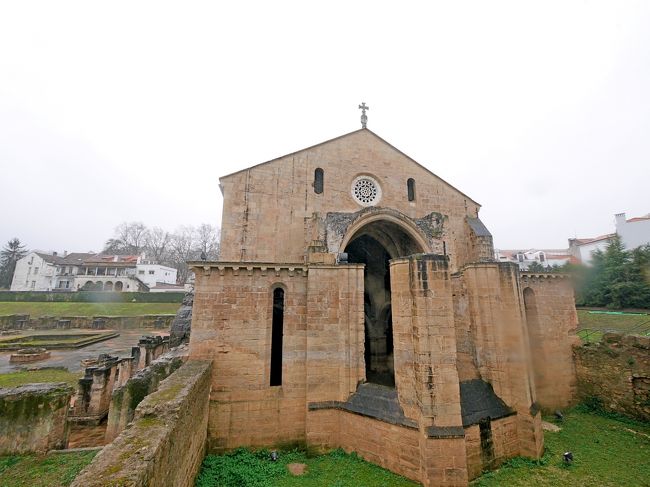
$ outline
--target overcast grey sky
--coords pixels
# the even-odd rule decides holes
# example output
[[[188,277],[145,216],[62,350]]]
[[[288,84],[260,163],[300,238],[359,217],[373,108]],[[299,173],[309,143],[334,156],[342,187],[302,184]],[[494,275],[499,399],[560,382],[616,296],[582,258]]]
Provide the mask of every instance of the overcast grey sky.
[[[180,225],[221,224],[220,176],[360,128],[357,106],[363,100],[370,106],[368,128],[482,204],[481,216],[501,248],[566,247],[568,238],[594,236],[613,231],[613,213],[627,212],[628,218],[650,212],[650,2],[603,2],[303,2],[4,2],[0,3],[0,245],[16,235],[31,248],[76,251],[98,250],[121,221],[138,221],[172,230]]]

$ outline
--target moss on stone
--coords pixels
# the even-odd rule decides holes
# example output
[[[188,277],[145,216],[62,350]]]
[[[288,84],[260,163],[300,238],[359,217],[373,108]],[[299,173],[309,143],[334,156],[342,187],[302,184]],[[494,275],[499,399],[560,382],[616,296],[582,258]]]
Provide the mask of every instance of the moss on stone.
[[[170,401],[175,398],[185,385],[181,384],[173,384],[158,391],[149,398],[148,402],[153,405],[161,403]]]
[[[130,407],[133,411],[137,407],[142,400],[146,397],[149,392],[150,381],[146,377],[141,378],[135,377],[126,383],[126,387],[129,393]]]

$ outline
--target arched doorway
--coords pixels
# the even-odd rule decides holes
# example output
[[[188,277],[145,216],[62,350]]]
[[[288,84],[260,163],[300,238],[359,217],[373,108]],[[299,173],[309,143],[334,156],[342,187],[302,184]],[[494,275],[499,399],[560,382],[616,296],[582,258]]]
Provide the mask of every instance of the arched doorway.
[[[115,291],[120,292],[123,290],[123,284],[121,281],[117,281],[115,284],[114,289]]]
[[[112,281],[106,281],[104,285],[104,291],[113,291],[113,285]]]
[[[344,250],[348,255],[348,263],[364,263],[364,346],[364,355],[366,366],[366,381],[391,387],[395,386],[391,303],[390,260],[396,258],[424,252],[425,250],[408,229],[393,221],[375,219],[357,229],[348,240]]]

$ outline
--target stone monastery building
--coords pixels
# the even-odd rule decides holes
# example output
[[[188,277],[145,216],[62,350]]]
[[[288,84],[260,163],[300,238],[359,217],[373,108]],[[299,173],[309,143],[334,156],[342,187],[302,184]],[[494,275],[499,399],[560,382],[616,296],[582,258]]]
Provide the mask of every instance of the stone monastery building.
[[[342,447],[384,467],[429,486],[460,486],[506,459],[518,455],[538,458],[543,450],[540,409],[564,407],[573,400],[575,374],[571,351],[577,320],[571,285],[562,275],[521,274],[516,264],[495,262],[492,236],[479,218],[479,204],[365,128],[220,178],[224,198],[220,262],[191,262],[196,276],[190,357],[214,361],[207,448],[215,453],[243,445],[267,446],[299,441],[322,448]]]

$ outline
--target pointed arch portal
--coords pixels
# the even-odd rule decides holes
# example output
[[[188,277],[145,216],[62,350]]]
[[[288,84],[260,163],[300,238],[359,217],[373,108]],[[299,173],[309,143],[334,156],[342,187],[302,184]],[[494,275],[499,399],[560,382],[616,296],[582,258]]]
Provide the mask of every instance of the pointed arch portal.
[[[389,265],[390,259],[426,252],[421,244],[413,237],[412,233],[396,222],[380,219],[371,221],[360,228],[350,237],[344,250],[348,255],[348,263],[364,263],[364,353],[367,381],[391,387],[395,386],[393,358],[393,346],[390,269]]]

